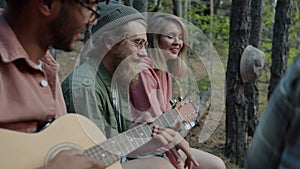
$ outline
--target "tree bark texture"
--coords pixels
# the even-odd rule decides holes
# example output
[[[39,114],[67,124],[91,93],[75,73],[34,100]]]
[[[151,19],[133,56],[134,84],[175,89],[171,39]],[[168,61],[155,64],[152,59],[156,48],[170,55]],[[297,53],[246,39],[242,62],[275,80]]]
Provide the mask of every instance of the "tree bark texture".
[[[251,10],[250,14],[251,18],[251,28],[250,35],[249,44],[257,48],[260,48],[261,44],[262,25],[263,21],[263,14],[264,0],[251,0]],[[254,82],[245,84],[245,95],[247,99],[248,107],[247,111],[248,115],[248,136],[253,136],[256,127],[258,122],[257,111],[258,113],[258,94],[259,96],[257,85],[257,81]]]
[[[228,157],[234,162],[242,167],[243,166],[247,148],[247,110],[246,99],[244,93],[245,87],[242,81],[240,74],[240,64],[241,56],[243,51],[249,43],[249,36],[251,27],[250,24],[250,0],[232,0],[230,23],[229,53],[227,65],[226,80],[226,136],[225,155]]]
[[[260,48],[261,44],[261,40],[262,28],[263,21],[264,5],[264,0],[251,0],[251,14],[250,12],[251,20],[251,28],[250,35],[249,44],[257,48]]]
[[[182,9],[181,0],[173,0],[173,7],[174,5],[173,10],[173,14],[179,17],[182,17]]]
[[[272,50],[272,55],[271,76],[269,88],[268,97],[269,98],[275,89],[281,78],[284,75],[285,71],[286,73],[289,48],[289,35],[291,22],[291,18],[292,0],[278,0],[276,5],[275,22],[273,31]]]
[[[131,6],[133,5],[133,0],[124,0],[124,5]]]
[[[157,2],[154,8],[151,12],[157,12],[161,9],[162,1],[161,0],[157,0]]]
[[[144,13],[142,12],[147,12],[148,2],[147,0],[134,0],[133,3],[133,7],[139,11],[139,12]]]

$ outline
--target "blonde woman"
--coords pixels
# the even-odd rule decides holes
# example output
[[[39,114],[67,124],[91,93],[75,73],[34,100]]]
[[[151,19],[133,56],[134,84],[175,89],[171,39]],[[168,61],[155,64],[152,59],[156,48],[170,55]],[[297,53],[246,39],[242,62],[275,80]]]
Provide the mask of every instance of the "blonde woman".
[[[149,20],[147,34],[148,42],[148,57],[143,58],[140,64],[141,71],[139,72],[137,80],[135,80],[131,83],[129,92],[132,109],[131,115],[134,121],[144,113],[149,111],[153,117],[158,116],[172,108],[169,102],[172,98],[172,76],[181,77],[185,76],[187,72],[185,68],[184,59],[186,55],[188,36],[186,28],[182,21],[177,17],[173,15],[161,13],[155,15]],[[199,164],[199,166],[194,165],[192,169],[224,169],[225,167],[223,160],[218,157],[203,151],[197,149],[191,148],[191,151]],[[187,157],[179,149],[179,152],[184,162]],[[178,167],[170,155],[169,158],[173,164],[178,168]]]

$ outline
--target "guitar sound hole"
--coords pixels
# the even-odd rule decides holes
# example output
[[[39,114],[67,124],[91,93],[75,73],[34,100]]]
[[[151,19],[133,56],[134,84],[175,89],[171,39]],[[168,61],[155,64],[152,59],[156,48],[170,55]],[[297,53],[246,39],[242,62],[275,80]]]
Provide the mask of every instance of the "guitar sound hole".
[[[45,157],[44,161],[44,165],[45,165],[57,155],[60,151],[70,149],[74,149],[78,150],[83,151],[84,149],[78,145],[72,143],[64,142],[66,143],[61,143],[56,145],[52,147]]]

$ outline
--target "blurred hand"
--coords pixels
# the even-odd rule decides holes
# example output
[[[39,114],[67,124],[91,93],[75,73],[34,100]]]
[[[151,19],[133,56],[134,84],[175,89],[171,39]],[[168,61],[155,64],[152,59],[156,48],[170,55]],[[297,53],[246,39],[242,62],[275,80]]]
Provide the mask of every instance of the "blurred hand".
[[[166,151],[167,152],[165,152],[167,156],[169,159],[169,160],[174,167],[176,167],[176,169],[184,169],[184,162],[182,158],[178,152],[175,147],[171,149]]]
[[[189,169],[191,169],[193,166],[194,165],[198,166],[199,165],[196,160],[194,156],[191,153],[189,144],[179,133],[172,129],[159,128],[159,129],[157,132],[158,135],[163,136],[163,138],[167,140],[168,144],[167,145],[167,149],[168,147],[169,151],[166,151],[166,153],[171,163],[178,169],[183,169],[187,167]],[[184,162],[178,151],[179,150],[181,150],[186,154],[187,158]]]
[[[83,154],[83,152],[76,150],[63,150],[56,155],[54,159],[50,161],[48,165],[44,167],[40,168],[41,169],[105,169],[105,167],[103,163],[102,162],[92,158],[86,157]]]
[[[184,139],[182,139],[182,141],[174,147],[170,149],[171,150],[166,152],[166,153],[168,157],[171,162],[177,169],[181,169],[186,168],[190,169],[194,166],[193,165],[199,166],[199,165],[195,158],[191,153],[189,143]],[[186,155],[186,159],[183,163],[183,160],[178,151],[178,150],[182,150],[185,154]]]
[[[177,132],[180,128],[182,124],[183,123],[179,120],[173,128],[167,128],[159,127],[158,125],[154,125],[153,128],[153,135],[152,133],[153,138],[148,144],[149,148],[153,150],[153,149],[163,147],[171,163],[178,169],[182,169],[186,168],[191,169],[193,165],[199,166],[194,156],[191,154],[190,149],[189,143]],[[141,116],[133,123],[131,127],[133,127],[141,123],[146,122],[150,124],[153,123],[154,120],[151,114],[152,113],[146,112]],[[184,162],[183,160],[178,151],[179,150],[181,150],[186,154],[187,158]]]

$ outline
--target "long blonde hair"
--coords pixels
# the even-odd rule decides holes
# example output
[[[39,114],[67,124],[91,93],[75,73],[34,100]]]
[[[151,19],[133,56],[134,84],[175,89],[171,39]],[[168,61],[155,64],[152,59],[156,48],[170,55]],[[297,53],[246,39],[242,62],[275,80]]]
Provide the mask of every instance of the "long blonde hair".
[[[147,36],[149,44],[149,48],[154,48],[150,50],[149,51],[150,57],[152,57],[154,64],[155,68],[156,68],[163,71],[167,71],[174,75],[174,76],[181,77],[185,75],[185,58],[187,53],[187,49],[188,35],[187,30],[184,24],[179,17],[170,14],[164,13],[159,13],[151,17],[148,21],[148,25]],[[177,58],[173,60],[169,60],[167,62],[162,52],[159,48],[159,37],[163,34],[161,33],[163,29],[163,28],[167,26],[170,22],[174,22],[178,23],[181,27],[183,31],[183,46],[180,51]]]

